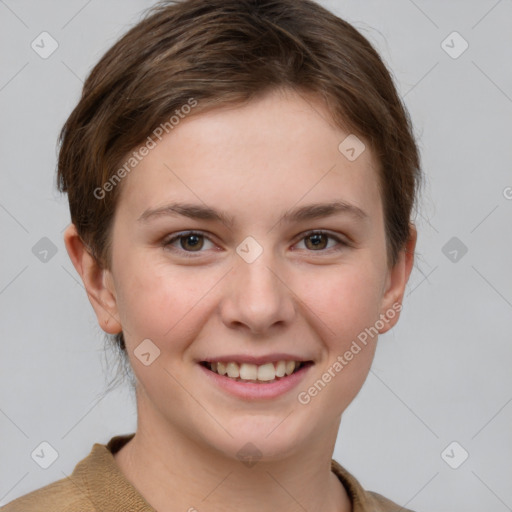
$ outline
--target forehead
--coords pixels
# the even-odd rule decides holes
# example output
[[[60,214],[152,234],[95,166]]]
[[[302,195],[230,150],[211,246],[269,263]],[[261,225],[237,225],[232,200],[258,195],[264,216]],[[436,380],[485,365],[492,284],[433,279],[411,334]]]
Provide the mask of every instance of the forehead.
[[[231,105],[184,117],[169,134],[164,135],[123,181],[123,188],[118,206],[124,213],[137,218],[148,208],[154,208],[176,200],[219,206],[239,216],[256,208],[263,207],[258,213],[261,220],[273,207],[281,210],[302,203],[337,200],[346,200],[365,210],[380,208],[380,197],[378,183],[378,165],[371,150],[347,131],[335,126],[325,105],[317,97],[289,92],[275,91],[241,106]],[[347,143],[354,151],[346,153]]]

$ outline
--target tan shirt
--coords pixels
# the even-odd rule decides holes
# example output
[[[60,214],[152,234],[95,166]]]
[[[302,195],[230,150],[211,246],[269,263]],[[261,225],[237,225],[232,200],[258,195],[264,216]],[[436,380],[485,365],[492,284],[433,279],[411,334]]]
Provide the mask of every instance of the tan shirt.
[[[156,512],[121,472],[112,455],[136,434],[114,436],[106,445],[95,443],[89,455],[78,463],[70,476],[52,483],[18,498],[0,508],[0,512]],[[352,503],[352,512],[413,512],[400,506],[377,493],[365,491],[354,477],[333,459],[330,467],[345,487]]]

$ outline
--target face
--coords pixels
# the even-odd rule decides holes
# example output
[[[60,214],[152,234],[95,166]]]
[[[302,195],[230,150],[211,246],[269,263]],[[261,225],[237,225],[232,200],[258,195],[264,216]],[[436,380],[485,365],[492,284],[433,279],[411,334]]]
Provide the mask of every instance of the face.
[[[303,449],[323,435],[336,435],[341,414],[361,389],[369,370],[376,346],[375,331],[384,332],[396,323],[411,262],[401,257],[395,267],[388,268],[382,201],[378,190],[377,163],[368,147],[352,162],[337,147],[350,134],[332,125],[325,107],[312,97],[274,92],[245,106],[217,109],[183,119],[124,179],[112,230],[112,268],[103,275],[104,287],[93,291],[104,306],[92,301],[102,326],[109,332],[123,331],[138,388],[139,423],[151,423],[155,429],[179,432],[207,448],[233,456],[250,440],[267,457],[277,457]],[[227,366],[233,376],[242,366],[244,379],[272,379],[282,360],[305,362],[295,373],[269,382],[243,382],[213,373],[203,362],[246,363]]]

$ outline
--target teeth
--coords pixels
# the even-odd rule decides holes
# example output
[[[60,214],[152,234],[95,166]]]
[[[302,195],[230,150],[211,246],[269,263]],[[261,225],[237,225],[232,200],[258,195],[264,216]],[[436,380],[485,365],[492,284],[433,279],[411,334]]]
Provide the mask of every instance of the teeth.
[[[258,372],[258,368],[256,365],[252,364],[243,363],[243,364],[239,366],[239,377],[244,380],[256,380],[257,378]],[[235,364],[237,363],[232,363]]]
[[[219,362],[215,363],[212,363],[211,366],[212,371],[216,372],[220,375],[224,375],[227,373],[226,366],[223,362]],[[216,363],[216,369],[215,366],[214,366]]]
[[[276,366],[276,377],[282,377],[285,375],[286,371],[286,362],[284,361],[279,361]]]
[[[276,376],[276,372],[273,363],[268,363],[257,367],[257,380],[264,381],[269,381],[274,380]],[[244,366],[243,364],[242,367]]]
[[[226,366],[227,372],[228,377],[233,378],[238,378],[239,376],[239,366],[237,363],[233,362],[229,362]]]
[[[286,370],[285,368],[286,375],[289,375],[294,371],[295,367],[295,362],[293,361],[290,361],[286,362]]]
[[[277,378],[281,378],[292,374],[297,367],[302,363],[299,362],[282,360],[275,363],[271,362],[260,365],[245,363],[239,364],[236,362],[213,362],[209,364],[209,368],[220,375],[226,375],[232,379],[259,382],[272,382]]]

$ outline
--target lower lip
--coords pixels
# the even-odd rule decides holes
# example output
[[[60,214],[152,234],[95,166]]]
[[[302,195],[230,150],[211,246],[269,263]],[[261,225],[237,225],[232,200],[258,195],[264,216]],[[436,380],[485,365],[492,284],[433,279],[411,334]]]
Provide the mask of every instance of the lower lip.
[[[200,364],[197,364],[205,374],[208,379],[229,393],[237,397],[248,400],[261,399],[271,399],[282,395],[288,392],[298,385],[304,378],[308,371],[313,365],[309,364],[300,368],[297,372],[270,383],[257,383],[237,381],[212,371]]]

